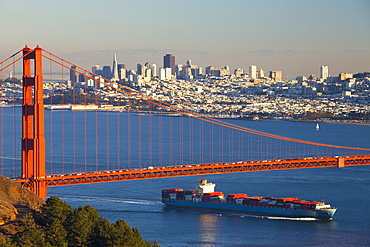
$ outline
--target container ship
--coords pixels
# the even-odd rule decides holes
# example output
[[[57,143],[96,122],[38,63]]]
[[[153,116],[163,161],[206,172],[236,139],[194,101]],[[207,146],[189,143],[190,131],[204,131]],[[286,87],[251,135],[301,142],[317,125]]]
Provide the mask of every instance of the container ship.
[[[229,194],[225,197],[223,192],[215,192],[214,189],[216,185],[205,180],[201,180],[195,190],[185,190],[177,188],[167,189],[162,190],[162,202],[166,205],[173,207],[211,212],[216,212],[237,214],[259,216],[297,218],[311,218],[321,220],[331,220],[337,209],[323,202],[302,200],[294,197],[278,198],[271,197],[249,196],[243,193]]]

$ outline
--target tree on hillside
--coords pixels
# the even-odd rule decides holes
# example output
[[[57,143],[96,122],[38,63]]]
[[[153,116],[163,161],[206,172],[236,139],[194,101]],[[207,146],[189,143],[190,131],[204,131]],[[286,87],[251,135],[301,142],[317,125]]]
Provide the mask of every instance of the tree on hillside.
[[[99,220],[99,216],[97,211],[93,208],[88,205],[84,207],[80,206],[75,210],[71,220],[71,225],[69,239],[70,243],[74,246],[90,246],[90,242],[92,237],[93,231],[92,231],[95,225]]]
[[[32,213],[28,213],[22,219],[18,230],[19,232],[14,236],[13,241],[17,246],[22,247],[47,247],[52,246],[46,242],[43,230],[37,225],[33,216]]]
[[[101,247],[119,246],[126,247],[145,247],[158,246],[157,241],[152,244],[142,239],[141,235],[137,228],[131,228],[124,220],[119,220],[115,223],[111,223],[107,220],[99,216],[99,213],[92,206],[81,206],[74,210],[70,205],[56,197],[50,197],[39,213],[29,213],[23,218],[18,227],[18,232],[10,239],[0,235],[0,246],[9,247],[19,246],[20,247],[50,247],[54,246],[63,247],[73,246],[94,247],[98,246]]]

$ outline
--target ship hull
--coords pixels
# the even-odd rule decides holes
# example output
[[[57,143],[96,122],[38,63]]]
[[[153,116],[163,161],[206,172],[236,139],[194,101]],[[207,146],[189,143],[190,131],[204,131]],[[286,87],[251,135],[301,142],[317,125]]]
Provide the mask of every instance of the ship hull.
[[[298,209],[293,209],[270,207],[245,205],[241,205],[225,203],[220,203],[185,201],[187,200],[162,199],[162,202],[166,205],[173,207],[188,209],[211,212],[216,212],[236,214],[250,215],[259,216],[266,216],[296,218],[313,218],[321,220],[331,220],[336,210],[335,208],[327,209],[314,210]]]

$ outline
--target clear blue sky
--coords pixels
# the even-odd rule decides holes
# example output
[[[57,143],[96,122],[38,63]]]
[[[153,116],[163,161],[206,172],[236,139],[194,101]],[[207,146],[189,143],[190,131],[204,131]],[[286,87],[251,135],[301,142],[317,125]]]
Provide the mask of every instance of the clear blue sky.
[[[38,45],[58,55],[69,54],[67,58],[80,60],[82,66],[91,66],[85,58],[87,51],[106,51],[109,57],[99,63],[111,63],[112,52],[121,49],[134,49],[173,50],[177,63],[185,63],[185,59],[192,59],[194,63],[203,66],[212,65],[221,66],[228,65],[232,68],[240,67],[246,69],[251,63],[269,70],[282,70],[290,74],[318,74],[319,65],[329,65],[329,72],[356,72],[370,70],[370,0],[227,0],[190,0],[184,1],[164,0],[154,1],[144,0],[138,1],[116,0],[66,0],[62,1],[44,0],[0,0],[1,32],[0,61],[27,44],[31,47]],[[139,57],[141,61],[152,60],[162,66],[162,54],[152,54],[148,57]],[[127,56],[122,58],[129,65],[133,65],[140,61],[130,61]],[[74,57],[71,53],[80,54]]]

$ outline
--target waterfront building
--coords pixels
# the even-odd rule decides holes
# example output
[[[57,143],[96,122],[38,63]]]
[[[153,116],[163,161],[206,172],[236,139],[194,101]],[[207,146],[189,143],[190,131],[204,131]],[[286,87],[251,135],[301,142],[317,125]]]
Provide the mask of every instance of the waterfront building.
[[[162,67],[167,68],[171,68],[172,74],[175,75],[175,56],[171,54],[167,54],[163,57],[164,61],[163,59],[164,66]]]

